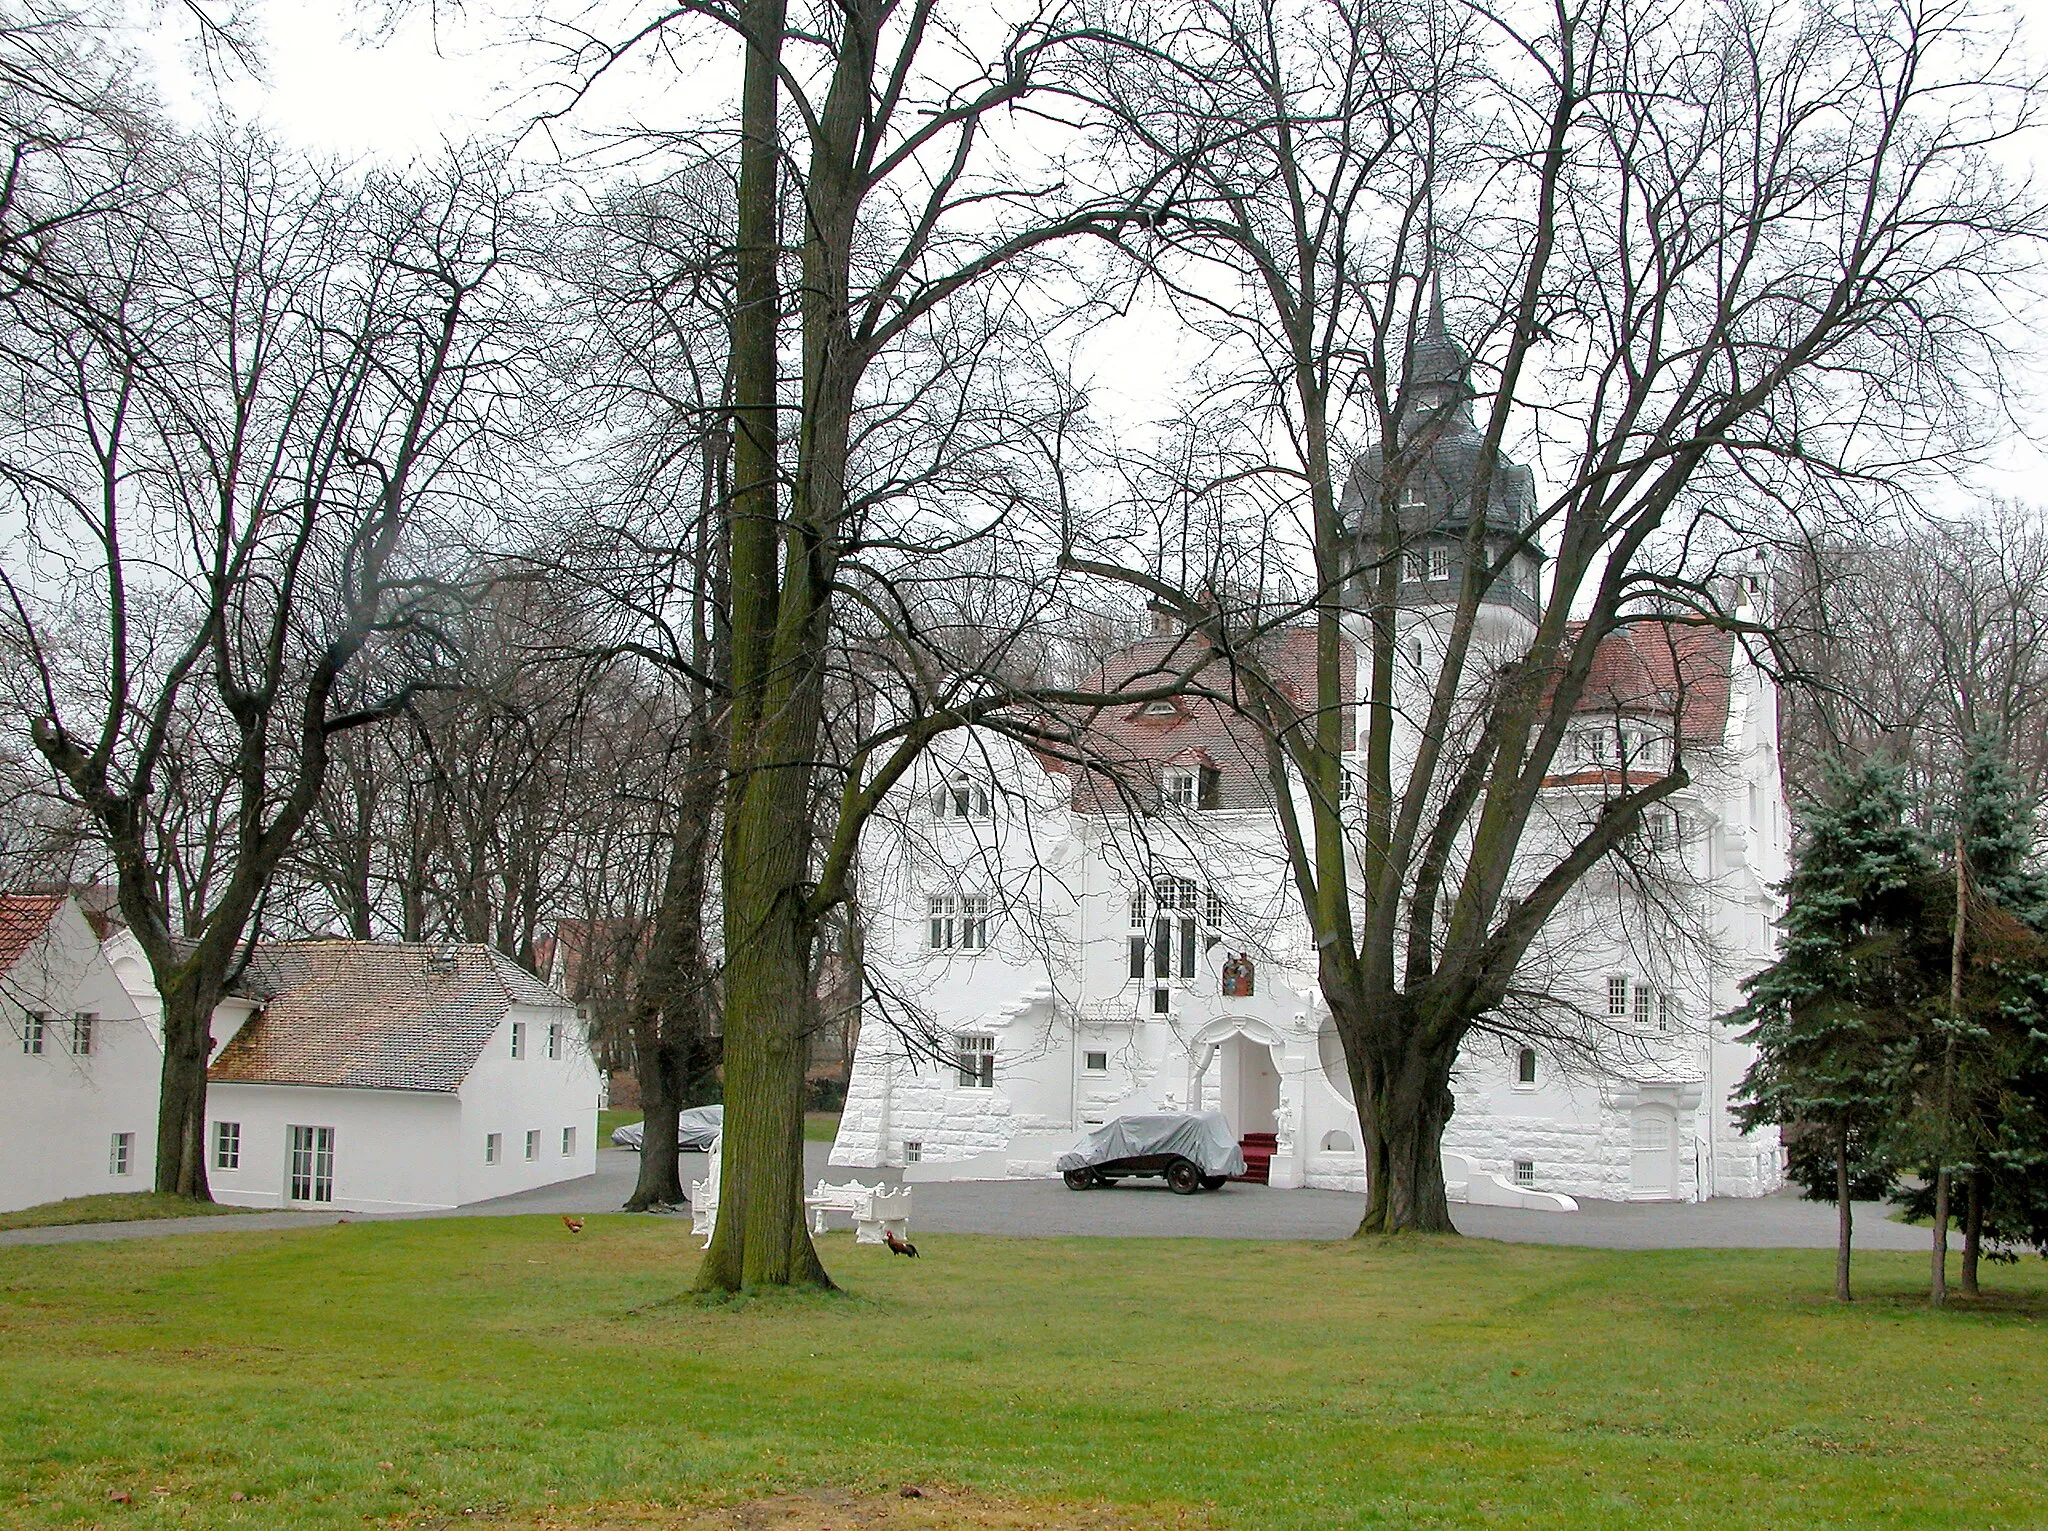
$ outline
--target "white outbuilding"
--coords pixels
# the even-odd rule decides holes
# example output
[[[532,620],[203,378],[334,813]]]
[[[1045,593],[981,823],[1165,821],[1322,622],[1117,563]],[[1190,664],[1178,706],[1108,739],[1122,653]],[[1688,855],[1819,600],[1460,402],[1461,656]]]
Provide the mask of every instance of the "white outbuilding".
[[[207,1170],[214,1199],[236,1205],[384,1212],[450,1208],[591,1175],[596,1168],[598,1076],[578,1009],[509,959],[486,946],[325,940],[262,945],[214,1016],[206,1128]]]
[[[0,1137],[0,1212],[83,1195],[147,1190],[152,1186],[161,1050],[101,949],[100,941],[75,899],[63,894],[0,894]]]

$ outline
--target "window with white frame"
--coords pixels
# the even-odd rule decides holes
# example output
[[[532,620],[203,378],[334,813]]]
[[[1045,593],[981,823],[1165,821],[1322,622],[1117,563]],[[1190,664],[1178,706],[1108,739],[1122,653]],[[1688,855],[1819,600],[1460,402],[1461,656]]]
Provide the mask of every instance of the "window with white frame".
[[[931,807],[935,818],[983,821],[991,817],[991,797],[987,784],[966,772],[951,773],[934,791]]]
[[[528,1130],[525,1134],[525,1159],[529,1162],[537,1161],[539,1156],[541,1135],[540,1130]]]
[[[500,1162],[502,1153],[502,1134],[493,1132],[486,1134],[485,1141],[484,1161],[486,1165],[495,1165]]]
[[[41,1055],[45,1050],[48,1019],[47,1015],[37,1012],[28,1012],[24,1018],[22,1041],[22,1051],[28,1055]]]
[[[576,1152],[577,1134],[577,1127],[573,1126],[563,1126],[561,1136],[561,1155],[566,1158],[574,1156]]]
[[[1610,1017],[1626,1017],[1628,1010],[1629,979],[1621,975],[1610,975],[1607,980],[1607,1012]]]
[[[1132,922],[1129,938],[1129,978],[1194,978],[1197,949],[1203,940],[1206,923],[1209,944],[1215,944],[1224,911],[1221,894],[1212,888],[1205,892],[1192,878],[1171,874],[1154,880],[1149,899],[1151,914],[1147,919],[1148,895],[1142,886],[1133,893],[1130,903]],[[1154,1013],[1167,1013],[1167,1003],[1155,995]]]
[[[1533,1088],[1538,1082],[1538,1056],[1534,1047],[1522,1046],[1517,1050],[1516,1067],[1516,1085],[1522,1088]]]
[[[216,1170],[235,1170],[239,1168],[241,1136],[241,1126],[238,1122],[216,1121],[214,1125],[213,1166]]]
[[[903,1146],[904,1150],[903,1156],[905,1164],[918,1163],[922,1161],[922,1145],[921,1140],[912,1140],[906,1139]]]
[[[1513,1162],[1514,1182],[1520,1186],[1533,1186],[1535,1178],[1535,1166],[1533,1160],[1517,1159]]]
[[[1167,767],[1161,771],[1161,803],[1165,809],[1195,810],[1198,801],[1199,775],[1196,769],[1184,767]]]
[[[1429,576],[1432,581],[1449,578],[1451,573],[1451,550],[1448,545],[1440,542],[1432,543],[1428,550]]]
[[[1225,908],[1223,896],[1220,890],[1212,884],[1204,890],[1203,905],[1203,918],[1205,924],[1211,932],[1220,932],[1225,924]]]
[[[87,1056],[93,1052],[96,1021],[97,1017],[90,1013],[81,1013],[71,1016],[71,1054],[75,1056]]]
[[[560,1021],[549,1023],[547,1040],[547,1057],[552,1060],[559,1060],[563,1055],[564,1026]]]
[[[520,1059],[526,1057],[526,1022],[514,1019],[510,1027],[510,1050],[512,1059]]]
[[[111,1135],[109,1166],[109,1173],[118,1176],[125,1176],[131,1173],[133,1152],[134,1136],[133,1132],[118,1132]]]
[[[993,1088],[995,1073],[995,1040],[992,1035],[958,1034],[955,1039],[957,1085],[964,1088]]]
[[[1647,1029],[1652,1020],[1655,1000],[1655,990],[1648,984],[1639,981],[1633,987],[1633,1020],[1638,1028]]]
[[[331,1202],[333,1196],[334,1152],[335,1130],[330,1126],[293,1126],[288,1127],[288,1200],[304,1202]]]
[[[1416,583],[1424,582],[1428,576],[1428,558],[1422,549],[1411,549],[1405,552],[1403,559],[1403,578],[1405,582]]]
[[[1676,1018],[1676,1011],[1672,996],[1667,992],[1659,992],[1657,999],[1657,1023],[1659,1031],[1668,1032],[1673,1029]]]
[[[1108,1069],[1108,1052],[1104,1050],[1092,1050],[1084,1052],[1084,1072],[1096,1074],[1106,1073]]]
[[[940,893],[928,898],[928,947],[933,950],[979,951],[988,948],[992,916],[992,899],[986,894]]]

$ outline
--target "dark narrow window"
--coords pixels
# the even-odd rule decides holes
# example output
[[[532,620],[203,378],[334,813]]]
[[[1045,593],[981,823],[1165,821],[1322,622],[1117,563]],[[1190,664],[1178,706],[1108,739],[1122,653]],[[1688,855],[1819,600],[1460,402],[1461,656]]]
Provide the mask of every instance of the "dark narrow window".
[[[1537,1080],[1537,1053],[1533,1048],[1523,1047],[1518,1051],[1517,1066],[1517,1082],[1524,1085],[1534,1085]]]
[[[1220,809],[1220,769],[1213,766],[1200,767],[1198,807],[1203,810]]]
[[[1163,916],[1155,919],[1153,926],[1153,976],[1157,978],[1167,978],[1172,976],[1173,937],[1173,921]]]
[[[1184,915],[1179,922],[1179,976],[1186,980],[1195,976],[1195,964],[1197,925],[1192,915]]]
[[[1145,975],[1146,940],[1143,935],[1132,935],[1129,940],[1129,977],[1133,979],[1142,979]]]

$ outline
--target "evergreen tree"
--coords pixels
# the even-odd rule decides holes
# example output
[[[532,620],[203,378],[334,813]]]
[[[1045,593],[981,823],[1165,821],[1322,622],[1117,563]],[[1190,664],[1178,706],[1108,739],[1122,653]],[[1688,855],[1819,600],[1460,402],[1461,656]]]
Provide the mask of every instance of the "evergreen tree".
[[[1897,1176],[1889,1135],[1905,1100],[1926,971],[1924,904],[1934,867],[1924,840],[1912,825],[1901,774],[1888,764],[1874,762],[1831,778],[1830,801],[1812,819],[1784,890],[1787,899],[1780,958],[1749,981],[1747,1003],[1728,1017],[1760,1051],[1742,1084],[1737,1119],[1745,1129],[1768,1124],[1801,1130],[1792,1138],[1789,1171],[1808,1197],[1838,1206],[1837,1297],[1850,1301],[1851,1201],[1885,1195]]]
[[[1957,857],[1966,877],[1960,901],[1951,872],[1926,903],[1952,956],[1950,987],[1928,1007],[1916,1067],[1915,1109],[1900,1122],[1899,1147],[1922,1167],[1922,1183],[1904,1198],[1909,1211],[1934,1220],[1933,1301],[1946,1295],[1946,1179],[1960,1189],[1964,1241],[1961,1289],[1976,1296],[1980,1259],[1987,1239],[1998,1245],[2031,1244],[2048,1252],[2048,1003],[2048,880],[2031,866],[2034,818],[1993,741],[1978,740],[1969,751],[1955,813]]]

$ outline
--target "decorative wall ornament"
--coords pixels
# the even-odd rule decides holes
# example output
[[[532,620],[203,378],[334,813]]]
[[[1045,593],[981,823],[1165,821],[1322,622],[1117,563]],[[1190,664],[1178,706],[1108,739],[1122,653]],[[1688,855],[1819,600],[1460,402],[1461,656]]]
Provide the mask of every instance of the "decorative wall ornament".
[[[1254,994],[1255,973],[1254,964],[1246,953],[1239,952],[1224,963],[1221,972],[1221,995],[1227,998],[1248,998]]]

